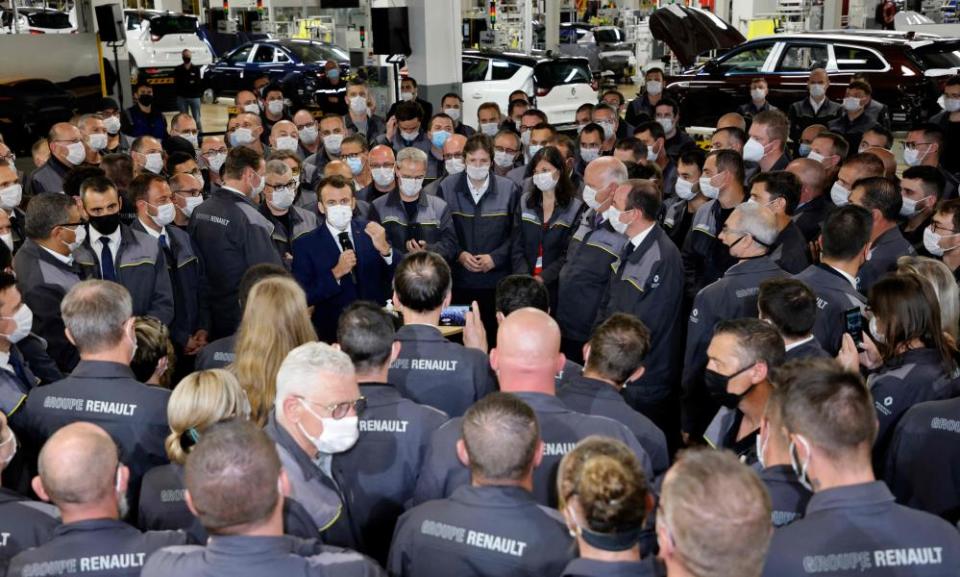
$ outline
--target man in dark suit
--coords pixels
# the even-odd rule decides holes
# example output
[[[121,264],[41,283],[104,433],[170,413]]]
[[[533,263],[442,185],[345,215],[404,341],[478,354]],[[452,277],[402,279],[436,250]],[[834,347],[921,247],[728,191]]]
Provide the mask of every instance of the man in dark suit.
[[[826,94],[830,84],[829,77],[824,68],[818,68],[811,71],[808,81],[808,97],[793,103],[789,109],[788,115],[792,141],[799,142],[802,131],[812,124],[826,124],[841,114],[842,108],[840,104],[829,99]]]
[[[394,255],[383,227],[376,223],[352,217],[356,202],[352,182],[335,175],[322,180],[319,185],[320,211],[324,216],[324,225],[294,241],[292,273],[307,293],[308,304],[314,308],[313,322],[320,339],[329,342],[336,341],[337,323],[341,312],[355,300],[369,300],[383,306],[387,297],[387,290],[394,268]]]

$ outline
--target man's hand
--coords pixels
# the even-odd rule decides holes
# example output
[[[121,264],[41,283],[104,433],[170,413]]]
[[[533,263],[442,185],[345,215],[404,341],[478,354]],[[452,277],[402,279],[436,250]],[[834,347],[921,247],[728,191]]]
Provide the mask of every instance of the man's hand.
[[[392,141],[396,133],[397,125],[397,121],[396,114],[386,121],[386,131],[385,136],[388,141]]]
[[[457,261],[469,271],[478,273],[482,271],[477,257],[465,251],[461,251]]]
[[[386,237],[386,231],[381,225],[375,222],[368,222],[365,228],[365,232],[371,239],[375,247],[381,255],[386,256],[391,251],[391,247]]]
[[[332,270],[332,273],[337,280],[341,279],[352,271],[352,269],[356,266],[357,262],[356,254],[354,250],[346,250],[341,254],[337,264]]]
[[[496,266],[492,258],[488,253],[483,255],[478,255],[474,257],[476,259],[479,270],[479,272],[487,272],[491,270]]]
[[[208,333],[206,330],[200,329],[190,336],[184,348],[184,353],[187,355],[195,355],[208,344]]]
[[[408,253],[420,252],[426,250],[427,244],[425,241],[419,241],[412,239],[406,242],[405,247]]]
[[[465,313],[465,325],[463,335],[463,343],[465,347],[477,349],[485,353],[488,353],[488,344],[485,329],[481,319],[478,303],[473,301],[470,310]]]

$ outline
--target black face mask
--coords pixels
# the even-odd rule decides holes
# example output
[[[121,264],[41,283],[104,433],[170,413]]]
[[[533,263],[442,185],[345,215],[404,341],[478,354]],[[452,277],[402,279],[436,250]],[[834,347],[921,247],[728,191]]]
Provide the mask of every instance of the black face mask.
[[[720,374],[710,369],[706,369],[704,375],[704,382],[712,398],[723,407],[730,409],[736,409],[743,398],[750,394],[750,393],[757,384],[753,384],[740,395],[727,392],[727,388],[729,380],[736,377],[755,366],[751,364],[733,374],[728,376]]]
[[[191,58],[189,57],[183,57],[182,59],[184,64],[188,64],[191,62]]]
[[[96,231],[102,235],[107,236],[114,233],[117,229],[120,223],[120,213],[118,212],[111,214],[89,217],[89,223]]]
[[[143,105],[148,107],[152,105],[154,98],[152,94],[142,94],[138,96],[138,100],[139,104]]]

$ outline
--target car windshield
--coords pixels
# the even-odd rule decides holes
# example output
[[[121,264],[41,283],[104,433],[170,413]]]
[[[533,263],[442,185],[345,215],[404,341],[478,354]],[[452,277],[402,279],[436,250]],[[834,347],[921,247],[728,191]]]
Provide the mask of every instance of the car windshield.
[[[196,18],[185,16],[167,15],[163,15],[150,19],[150,33],[157,36],[164,36],[170,34],[192,34],[196,32],[197,28],[197,22]]]
[[[960,67],[960,47],[957,43],[953,42],[952,43],[941,45],[934,44],[915,51],[918,58],[924,69],[951,69]]]
[[[54,29],[62,29],[71,28],[68,14],[60,12],[37,12],[27,15],[28,21],[31,26],[39,28]]]
[[[283,46],[292,52],[303,62],[319,62],[334,59],[340,61],[348,61],[350,56],[341,49],[334,46],[324,46],[317,44],[293,42],[283,44]]]
[[[584,83],[588,84],[592,82],[592,77],[585,61],[564,61],[555,61],[543,62],[536,65],[535,74],[537,85],[541,88],[551,88],[558,85],[569,84],[580,84]]]
[[[623,36],[620,29],[614,28],[610,28],[608,29],[600,29],[594,30],[594,36],[596,41],[602,43],[618,43],[624,41]]]

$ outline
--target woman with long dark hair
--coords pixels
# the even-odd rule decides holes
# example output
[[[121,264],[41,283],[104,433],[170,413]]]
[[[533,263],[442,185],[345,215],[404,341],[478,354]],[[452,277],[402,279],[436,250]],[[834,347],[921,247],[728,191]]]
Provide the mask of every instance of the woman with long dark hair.
[[[530,274],[544,283],[550,292],[551,310],[555,310],[557,299],[557,289],[559,274],[564,262],[567,248],[574,232],[584,205],[576,196],[576,188],[567,174],[563,154],[555,146],[547,146],[536,153],[531,160],[532,173],[530,185],[526,189],[520,199],[520,209],[516,217],[512,250],[513,272],[517,274]]]

